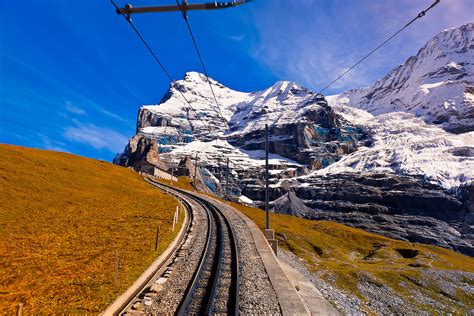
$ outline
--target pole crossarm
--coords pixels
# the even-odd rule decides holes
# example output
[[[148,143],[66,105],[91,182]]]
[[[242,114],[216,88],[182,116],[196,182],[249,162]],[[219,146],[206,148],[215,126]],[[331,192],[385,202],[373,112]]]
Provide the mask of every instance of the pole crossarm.
[[[146,6],[148,7],[134,7],[130,4],[127,4],[125,7],[116,9],[117,14],[122,14],[129,15],[139,13],[165,12],[201,10],[208,10],[223,9],[238,6],[252,1],[248,0],[237,0],[239,1],[223,2],[215,2],[196,4],[190,4],[185,1],[180,5]]]

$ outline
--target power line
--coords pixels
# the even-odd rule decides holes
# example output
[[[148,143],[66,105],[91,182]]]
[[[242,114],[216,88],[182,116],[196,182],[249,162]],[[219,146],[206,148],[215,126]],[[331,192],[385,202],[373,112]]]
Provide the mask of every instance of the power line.
[[[428,8],[422,11],[414,18],[399,30],[379,45],[348,69],[331,82],[318,92],[318,94],[320,94],[340,79],[357,66],[370,56],[376,51],[383,46],[401,32],[418,19],[422,18],[426,13],[441,1],[442,0],[435,0],[435,2],[431,4]]]
[[[112,5],[116,8],[116,12],[122,16],[128,23],[142,42],[157,63],[168,78],[172,82],[173,86],[175,81],[171,76],[167,70],[158,58],[147,42],[138,30],[134,25],[130,17],[120,12],[120,10],[113,0],[111,0]],[[212,131],[208,125],[199,117],[198,112],[194,109],[181,90],[177,89],[181,95],[188,105],[190,109],[196,113],[196,117],[201,121],[204,127],[206,127],[212,134]]]
[[[201,54],[199,49],[193,32],[189,22],[188,20],[187,13],[182,7],[178,0],[176,0],[177,5],[181,12],[184,20],[186,24],[190,35],[197,53],[208,83],[217,107],[219,114],[224,121],[227,121],[223,116],[218,102],[211,83]]]

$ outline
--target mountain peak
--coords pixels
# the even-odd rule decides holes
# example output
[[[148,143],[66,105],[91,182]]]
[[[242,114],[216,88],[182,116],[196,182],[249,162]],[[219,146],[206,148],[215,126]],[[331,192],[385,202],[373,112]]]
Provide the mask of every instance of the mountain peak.
[[[186,72],[183,78],[184,81],[206,81],[206,76],[203,74],[199,72],[193,71],[188,71],[190,72]]]
[[[201,85],[208,85],[208,78],[211,83],[212,84],[217,86],[224,87],[222,84],[210,77],[206,78],[206,75],[202,73],[194,71],[188,71],[190,72],[186,72],[182,80],[177,81],[182,82]]]
[[[431,39],[420,49],[416,55],[411,57],[402,65],[396,67],[389,74],[367,87],[347,91],[336,97],[330,98],[332,105],[346,105],[365,110],[372,114],[377,115],[393,112],[409,112],[424,119],[428,123],[439,124],[445,129],[451,132],[460,133],[474,130],[474,23],[469,23],[458,27],[442,31]]]
[[[447,29],[439,33],[430,40],[427,43],[422,49],[426,49],[428,47],[435,46],[442,50],[444,54],[445,53],[450,53],[451,51],[460,52],[466,52],[474,48],[474,21],[454,28]]]

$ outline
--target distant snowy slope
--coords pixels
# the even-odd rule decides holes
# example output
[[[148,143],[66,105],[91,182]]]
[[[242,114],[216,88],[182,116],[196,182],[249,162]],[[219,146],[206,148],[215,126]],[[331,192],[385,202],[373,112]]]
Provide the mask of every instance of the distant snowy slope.
[[[435,125],[430,125],[410,113],[396,112],[374,116],[362,110],[338,106],[334,110],[347,119],[365,126],[373,136],[375,142],[369,147],[361,147],[355,152],[345,156],[340,160],[325,168],[314,172],[320,175],[324,175],[340,173],[369,171],[407,175],[423,176],[427,180],[447,188],[457,187],[474,181],[474,132],[459,134],[452,134]]]
[[[350,90],[328,99],[330,105],[346,105],[366,110],[375,115],[400,111],[412,113],[423,118],[427,123],[442,124],[443,128],[451,132],[460,133],[474,130],[474,22],[459,27],[443,31],[427,42],[425,46],[418,51],[417,55],[409,58],[404,64],[397,67],[387,75],[368,87]]]
[[[271,162],[277,173],[300,174],[305,165],[316,174],[324,175],[337,173],[371,171],[420,176],[445,188],[455,187],[474,181],[474,132],[454,135],[437,126],[428,124],[414,114],[398,112],[375,115],[361,109],[347,106],[340,96],[329,96],[326,101],[333,106],[329,111],[323,97],[292,82],[280,81],[262,91],[248,93],[235,91],[211,79],[214,90],[218,98],[225,121],[221,118],[204,76],[198,73],[191,72],[186,74],[185,78],[174,83],[159,105],[147,105],[140,108],[137,133],[123,154],[116,159],[129,159],[130,163],[142,158],[154,163],[178,162],[199,152],[201,161],[218,171],[226,156],[236,168],[249,171],[262,166],[261,146],[264,124],[268,122],[272,126],[271,145],[274,156]],[[346,133],[335,118],[336,113],[344,118],[346,123],[366,130],[373,139],[372,143],[354,150],[343,150],[348,138],[342,134],[332,141],[323,139],[330,129]],[[299,143],[307,140],[318,146],[328,143],[328,147],[290,147],[290,152],[285,146]],[[311,153],[310,159],[305,161],[299,156],[307,150]],[[190,101],[193,111],[188,107],[179,91]],[[292,134],[302,130],[300,139]],[[132,152],[143,153],[133,159]],[[330,124],[329,129],[325,128],[325,124]],[[336,157],[331,151],[338,153]],[[155,154],[160,156],[157,161]]]

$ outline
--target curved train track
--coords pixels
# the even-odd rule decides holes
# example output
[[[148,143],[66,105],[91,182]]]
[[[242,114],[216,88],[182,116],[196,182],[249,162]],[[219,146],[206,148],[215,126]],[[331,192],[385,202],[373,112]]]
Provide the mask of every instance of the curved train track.
[[[187,210],[188,214],[193,214],[191,200],[196,204],[200,205],[207,215],[207,225],[206,240],[201,256],[189,283],[183,298],[175,310],[176,315],[197,315],[222,314],[239,315],[239,263],[237,241],[233,229],[225,215],[214,205],[201,197],[190,193],[152,180],[147,180],[150,184],[171,194],[181,201]],[[141,288],[132,294],[115,314],[120,315],[129,314],[134,303],[142,299],[151,285],[166,269],[185,243],[186,237],[192,226],[193,220],[189,220],[186,230],[177,245],[156,271]]]

